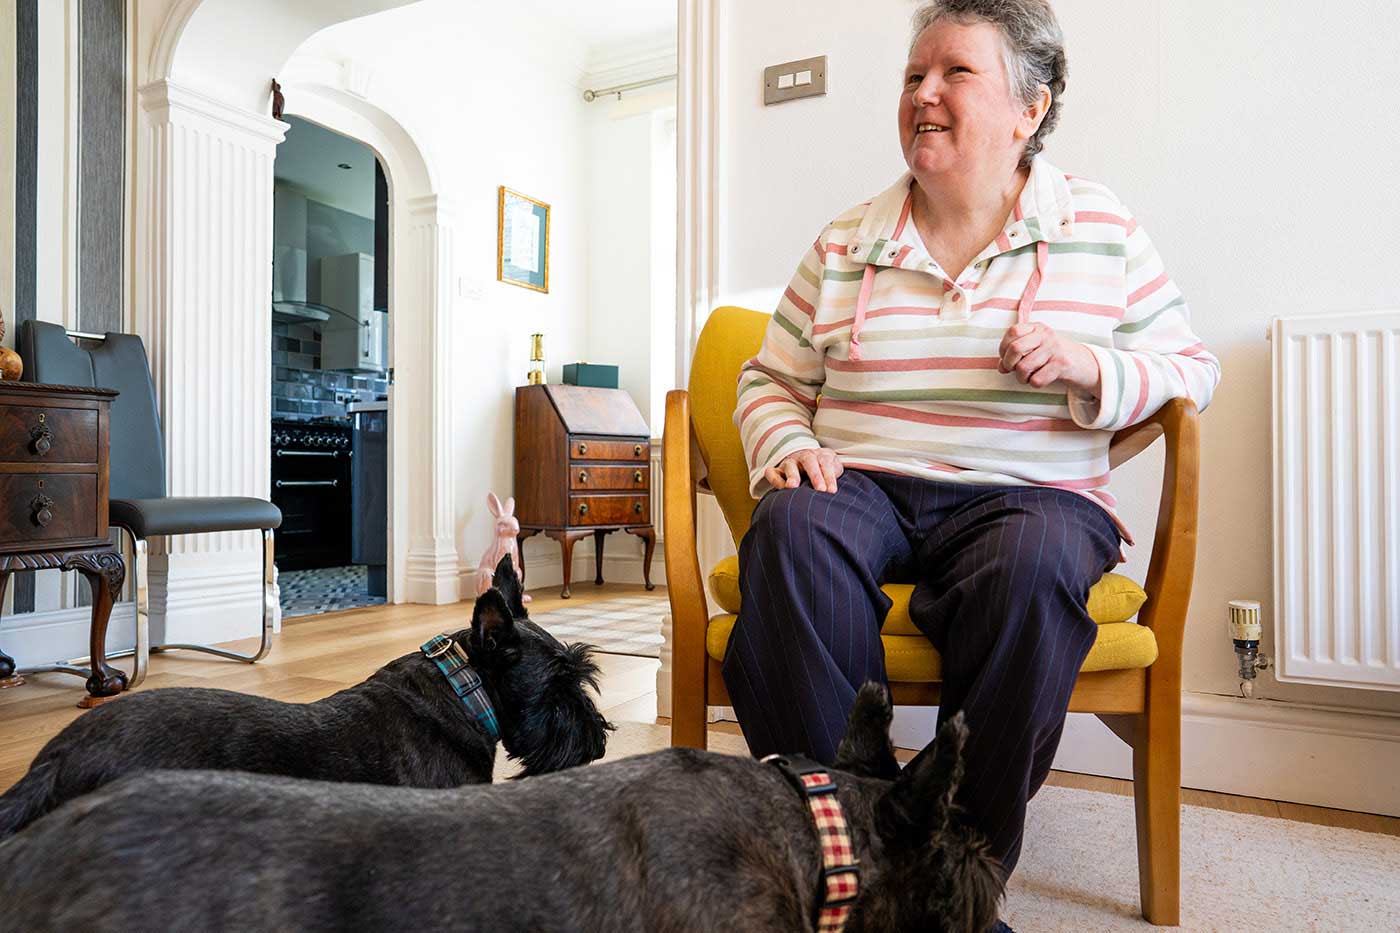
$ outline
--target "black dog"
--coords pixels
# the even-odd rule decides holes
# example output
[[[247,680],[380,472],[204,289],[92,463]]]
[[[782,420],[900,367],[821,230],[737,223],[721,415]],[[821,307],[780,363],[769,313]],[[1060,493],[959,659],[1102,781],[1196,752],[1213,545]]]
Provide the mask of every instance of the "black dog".
[[[40,750],[26,776],[0,799],[0,840],[55,807],[138,769],[230,769],[313,779],[442,788],[491,781],[497,740],[471,715],[435,662],[417,651],[387,664],[363,683],[311,704],[291,704],[213,688],[170,688],[137,693],[83,715]],[[584,687],[596,688],[597,668],[586,645],[564,646],[525,617],[519,580],[507,557],[496,569],[494,587],[477,599],[470,628],[451,637],[464,648],[494,707],[501,740],[511,757],[522,760],[524,775],[540,774],[592,761],[604,754],[608,725]]]
[[[166,772],[130,777],[64,807],[0,845],[0,918],[14,929],[127,930],[134,916],[146,930],[610,931],[812,931],[823,884],[818,832],[811,811],[788,778],[772,763],[687,749],[671,749],[518,783],[439,791],[310,782],[219,772]],[[833,776],[860,869],[859,892],[845,928],[850,933],[901,931],[979,933],[994,921],[1003,883],[995,862],[954,817],[952,799],[959,781],[965,728],[957,718],[898,777],[888,737],[890,710],[883,688],[868,684],[858,695]]]

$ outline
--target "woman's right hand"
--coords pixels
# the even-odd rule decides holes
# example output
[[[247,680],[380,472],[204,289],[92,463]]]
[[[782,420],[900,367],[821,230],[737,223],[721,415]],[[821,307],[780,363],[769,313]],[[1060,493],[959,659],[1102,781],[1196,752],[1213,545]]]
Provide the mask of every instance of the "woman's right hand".
[[[774,489],[795,488],[800,484],[801,473],[805,472],[810,479],[813,489],[822,492],[833,493],[837,491],[837,479],[844,471],[834,451],[826,448],[800,450],[788,455],[775,466],[765,468],[765,479]]]

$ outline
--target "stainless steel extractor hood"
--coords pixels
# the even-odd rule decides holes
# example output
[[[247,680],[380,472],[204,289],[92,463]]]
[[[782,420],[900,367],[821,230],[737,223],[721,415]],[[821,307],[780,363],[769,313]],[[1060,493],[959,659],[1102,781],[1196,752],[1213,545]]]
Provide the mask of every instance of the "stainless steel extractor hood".
[[[305,249],[281,244],[274,249],[272,297],[272,317],[274,321],[288,323],[323,322],[330,318],[329,310],[306,300],[307,260]]]

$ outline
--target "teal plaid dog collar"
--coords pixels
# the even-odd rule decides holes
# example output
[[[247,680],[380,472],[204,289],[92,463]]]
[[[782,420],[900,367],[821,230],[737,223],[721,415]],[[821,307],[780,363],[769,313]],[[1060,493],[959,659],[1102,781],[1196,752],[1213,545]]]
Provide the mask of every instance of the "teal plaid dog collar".
[[[438,634],[421,646],[422,653],[434,662],[446,677],[453,690],[473,717],[487,732],[493,740],[499,739],[499,726],[496,713],[481,678],[473,669],[465,652],[448,634]]]

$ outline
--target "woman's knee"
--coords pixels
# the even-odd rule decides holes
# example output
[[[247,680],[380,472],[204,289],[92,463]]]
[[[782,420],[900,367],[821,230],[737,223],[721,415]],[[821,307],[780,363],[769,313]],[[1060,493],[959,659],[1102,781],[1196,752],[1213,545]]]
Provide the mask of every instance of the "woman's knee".
[[[755,509],[745,541],[766,549],[774,547],[785,548],[793,541],[803,541],[820,529],[822,505],[832,503],[832,494],[820,493],[805,484],[795,488],[774,490],[765,495]]]

